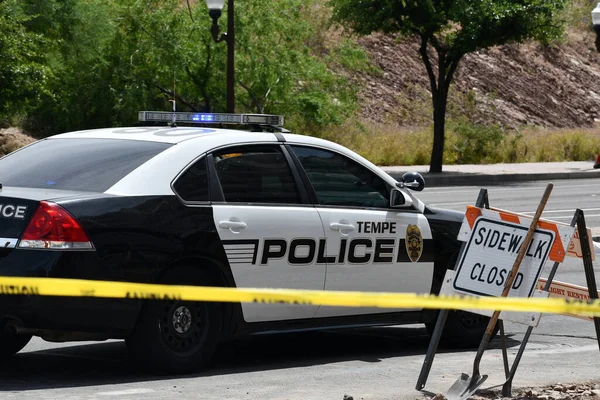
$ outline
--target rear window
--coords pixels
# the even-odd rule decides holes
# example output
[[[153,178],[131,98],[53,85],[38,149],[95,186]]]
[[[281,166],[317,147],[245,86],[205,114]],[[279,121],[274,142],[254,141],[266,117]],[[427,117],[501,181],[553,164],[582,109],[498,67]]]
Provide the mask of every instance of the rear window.
[[[50,139],[40,141],[0,159],[0,183],[6,186],[55,189],[81,191],[104,192],[135,169],[150,159],[171,146],[171,144],[153,142],[107,139]]]

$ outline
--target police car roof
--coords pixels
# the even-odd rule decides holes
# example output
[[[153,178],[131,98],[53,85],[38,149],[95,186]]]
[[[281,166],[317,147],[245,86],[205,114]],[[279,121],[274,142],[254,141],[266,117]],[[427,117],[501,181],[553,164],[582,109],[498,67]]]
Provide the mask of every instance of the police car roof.
[[[212,134],[235,133],[239,135],[245,132],[240,130],[209,128],[189,127],[151,126],[140,126],[137,127],[106,128],[69,132],[52,136],[50,139],[75,138],[106,139],[134,140],[143,141],[148,141],[174,144]]]
[[[137,127],[104,128],[69,132],[52,136],[47,139],[72,139],[76,138],[83,139],[111,139],[124,140],[147,141],[174,144],[185,142],[190,145],[194,142],[203,147],[202,141],[209,146],[217,142],[244,142],[248,143],[257,142],[277,142],[278,138],[271,132],[253,132],[245,130],[235,129],[189,127],[149,126],[141,126]],[[332,142],[314,137],[287,133],[282,135],[288,142],[318,145],[327,144],[327,147],[335,148],[345,154],[348,150]]]

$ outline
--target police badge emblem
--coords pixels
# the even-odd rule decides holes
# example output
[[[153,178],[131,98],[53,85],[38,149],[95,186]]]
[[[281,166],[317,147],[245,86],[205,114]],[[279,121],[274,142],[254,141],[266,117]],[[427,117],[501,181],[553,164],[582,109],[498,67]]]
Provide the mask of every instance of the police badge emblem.
[[[423,248],[423,239],[419,227],[416,225],[407,225],[405,244],[408,255],[412,262],[417,262],[420,258],[422,254]]]

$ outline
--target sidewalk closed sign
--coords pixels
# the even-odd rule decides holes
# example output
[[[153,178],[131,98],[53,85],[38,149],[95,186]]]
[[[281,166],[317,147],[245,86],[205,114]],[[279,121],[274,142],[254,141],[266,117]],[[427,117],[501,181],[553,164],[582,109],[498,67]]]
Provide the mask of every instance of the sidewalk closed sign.
[[[467,243],[464,251],[457,265],[453,287],[456,291],[473,295],[500,296],[527,234],[531,220],[515,214],[469,207],[459,237],[465,239]],[[547,260],[562,262],[566,253],[565,249],[570,242],[574,229],[569,226],[563,226],[547,221],[540,221],[531,241],[528,246],[509,295],[515,297],[531,297],[534,291],[544,265]]]

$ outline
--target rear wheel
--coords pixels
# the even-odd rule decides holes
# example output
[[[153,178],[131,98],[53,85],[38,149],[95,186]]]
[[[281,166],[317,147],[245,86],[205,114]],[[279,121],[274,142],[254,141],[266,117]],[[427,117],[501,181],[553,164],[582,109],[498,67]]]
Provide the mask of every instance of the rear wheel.
[[[440,346],[451,348],[474,348],[478,347],[486,331],[490,318],[481,315],[459,310],[450,310],[440,341]],[[435,322],[426,324],[429,333],[432,335],[435,327]],[[492,338],[495,336],[499,328],[498,323],[493,333]]]
[[[193,371],[201,368],[208,363],[216,347],[221,324],[221,315],[218,303],[171,300],[167,301],[149,300],[145,305],[134,330],[126,342],[129,350],[142,367],[159,371],[181,373]],[[203,285],[212,287],[215,283],[208,274],[190,267],[176,269],[167,274],[160,282],[166,284]]]
[[[31,335],[19,335],[12,333],[6,332],[0,333],[0,360],[7,358],[17,353],[21,350],[28,344],[32,337]]]

